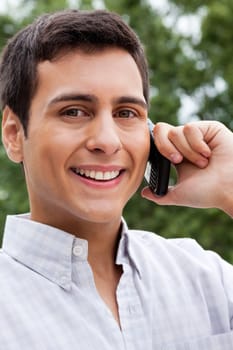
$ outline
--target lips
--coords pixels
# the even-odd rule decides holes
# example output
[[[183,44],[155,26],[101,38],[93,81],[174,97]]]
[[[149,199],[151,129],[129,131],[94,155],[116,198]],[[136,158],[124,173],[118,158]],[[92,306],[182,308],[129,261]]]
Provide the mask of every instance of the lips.
[[[72,171],[78,175],[79,175],[86,178],[92,179],[98,181],[107,181],[112,180],[118,177],[120,173],[120,170],[104,171],[89,169],[76,168],[72,168]]]

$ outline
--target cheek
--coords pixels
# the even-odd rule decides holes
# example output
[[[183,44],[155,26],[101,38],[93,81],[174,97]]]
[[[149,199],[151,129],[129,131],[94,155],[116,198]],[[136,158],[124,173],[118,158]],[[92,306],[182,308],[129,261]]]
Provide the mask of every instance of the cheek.
[[[141,132],[137,134],[139,135],[134,135],[134,138],[132,139],[131,146],[131,156],[132,156],[135,167],[140,173],[141,176],[143,176],[149,154],[149,150],[150,144],[149,136],[147,130],[145,131],[147,132]]]
[[[41,134],[39,135],[32,135],[28,141],[25,145],[24,150],[24,161],[25,171],[29,177],[37,178],[38,179],[44,177],[48,177],[50,172],[52,172],[52,176],[56,177],[56,169],[64,156],[65,151],[65,147],[61,147],[61,145],[56,144],[56,141],[52,138],[47,138],[46,135]]]
[[[61,158],[62,154],[66,153],[72,144],[73,139],[69,133],[64,131],[61,131],[54,127],[45,127],[38,129],[34,132],[31,133],[28,139],[28,144],[26,144],[27,150],[27,155],[30,156],[30,153],[34,157],[36,154],[38,158],[43,164],[43,159],[46,163],[46,159],[50,158],[55,160],[57,158]]]
[[[135,144],[135,146],[137,150],[137,155],[139,159],[140,159],[143,164],[145,163],[146,164],[149,154],[150,145],[150,141],[149,136],[147,130],[146,132],[139,134],[141,135],[137,137]]]

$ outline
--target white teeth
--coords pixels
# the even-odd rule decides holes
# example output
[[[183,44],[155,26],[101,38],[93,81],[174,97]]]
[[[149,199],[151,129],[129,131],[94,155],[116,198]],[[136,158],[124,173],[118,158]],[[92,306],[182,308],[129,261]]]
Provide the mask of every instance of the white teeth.
[[[99,171],[97,171],[94,176],[95,179],[99,180],[103,180],[104,176],[103,172]]]
[[[89,176],[91,178],[95,178],[95,171],[93,170],[91,170],[89,174],[87,176]],[[84,174],[86,175],[86,173]]]
[[[112,176],[111,172],[105,172],[104,175],[104,180],[108,180],[112,178],[113,176],[114,178],[114,175]]]
[[[102,180],[110,180],[115,178],[119,175],[120,171],[106,171],[106,172],[91,170],[79,169],[75,169],[75,171],[76,173],[84,176],[87,177],[97,180],[101,181]]]

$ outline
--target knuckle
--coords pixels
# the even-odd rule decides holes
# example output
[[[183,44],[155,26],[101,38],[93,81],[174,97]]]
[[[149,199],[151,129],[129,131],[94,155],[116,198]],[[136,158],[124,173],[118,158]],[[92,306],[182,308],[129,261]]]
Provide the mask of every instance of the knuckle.
[[[163,122],[157,122],[154,127],[154,131],[153,129],[154,134],[157,134],[162,132],[167,129],[168,126],[169,125]]]
[[[179,138],[180,133],[181,131],[181,127],[174,127],[169,130],[169,134],[168,135],[170,139],[175,139]]]
[[[159,143],[158,146],[159,152],[163,154],[167,154],[168,150],[168,147],[163,143]]]
[[[192,133],[197,126],[196,127],[195,123],[191,122],[193,123],[190,122],[188,123],[183,126],[184,134],[188,134]]]

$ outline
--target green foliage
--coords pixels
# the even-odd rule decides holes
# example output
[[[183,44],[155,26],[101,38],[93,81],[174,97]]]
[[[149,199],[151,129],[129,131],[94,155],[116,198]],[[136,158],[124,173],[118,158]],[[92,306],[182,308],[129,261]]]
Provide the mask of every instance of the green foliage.
[[[18,28],[18,26],[16,22],[9,16],[5,15],[0,15],[0,48],[4,46],[9,38],[15,33]]]
[[[233,4],[232,0],[225,0],[220,2],[216,0],[201,1],[197,0],[192,0],[188,1],[182,0],[169,0],[178,10],[176,15],[195,14],[200,16],[200,9],[204,14],[202,19],[200,40],[195,43],[189,38],[188,43],[192,49],[195,56],[195,66],[190,68],[189,75],[190,87],[187,92],[194,96],[198,96],[199,109],[197,113],[200,119],[215,120],[219,120],[232,129],[233,129],[233,103],[233,63],[231,59],[233,52],[232,40],[233,40],[232,20],[233,12]],[[181,70],[181,74],[185,71]]]
[[[190,1],[184,0],[170,0],[170,3],[175,4],[178,8],[179,12],[192,13],[196,11],[198,9],[205,6],[207,7],[211,5],[211,3],[215,0],[188,0]]]
[[[28,17],[27,15],[27,17],[30,23],[32,18],[32,17],[42,14],[42,13],[53,12],[57,10],[59,10],[67,8],[69,5],[69,1],[65,0],[55,0],[57,1],[51,0],[38,0],[40,1],[34,0],[23,0],[22,2],[22,6],[29,5],[30,5],[31,10]]]
[[[208,120],[210,117],[210,113],[215,115],[217,119],[223,122],[233,129],[233,124],[232,119],[233,113],[233,63],[231,58],[233,55],[233,48],[232,44],[233,40],[232,19],[233,13],[233,5],[232,1],[216,2],[214,0],[208,8],[208,11],[202,22],[202,37],[195,49],[200,52],[202,59],[209,63],[206,69],[209,76],[209,86],[214,85],[215,78],[220,78],[226,83],[225,90],[215,96],[209,96],[206,94],[201,112],[203,117],[207,116]]]
[[[3,229],[6,215],[15,214],[26,212],[29,210],[25,184],[23,170],[20,165],[12,164],[7,158],[3,146],[0,146],[0,162],[1,166],[0,177],[0,228],[3,233]],[[1,240],[1,234],[0,236],[0,242]]]
[[[134,29],[144,44],[150,68],[151,94],[151,104],[150,117],[155,121],[165,121],[174,124],[179,124],[178,112],[181,105],[181,98],[183,94],[193,97],[198,103],[198,110],[196,114],[203,119],[214,119],[223,121],[228,127],[233,127],[233,48],[232,44],[233,36],[232,24],[233,10],[232,0],[219,1],[215,0],[202,1],[198,0],[170,0],[170,11],[175,17],[188,13],[198,13],[199,8],[206,8],[202,21],[200,40],[193,40],[192,37],[181,35],[165,25],[162,17],[151,6],[147,1],[133,0],[105,0],[103,5],[110,10],[118,12]],[[125,208],[124,215],[130,227],[154,231],[165,237],[192,237],[198,240],[203,247],[217,251],[228,260],[233,263],[233,249],[232,220],[226,215],[215,209],[205,210],[188,208],[168,207],[161,207],[141,198],[139,190]],[[1,164],[0,181],[0,228],[2,232],[6,213],[20,213],[28,210],[28,203],[22,170],[19,166],[13,165],[7,160],[2,147],[0,150],[0,160]],[[19,27],[31,21],[34,17],[43,12],[49,12],[67,7],[70,2],[63,0],[51,1],[45,0],[25,0],[21,3],[31,10],[20,20],[16,20],[8,16],[2,16],[0,22],[0,45],[2,46],[6,41]],[[83,9],[90,9],[95,7],[96,1],[86,0],[76,2],[76,7]],[[219,90],[216,86],[219,81],[223,83],[224,88]]]

